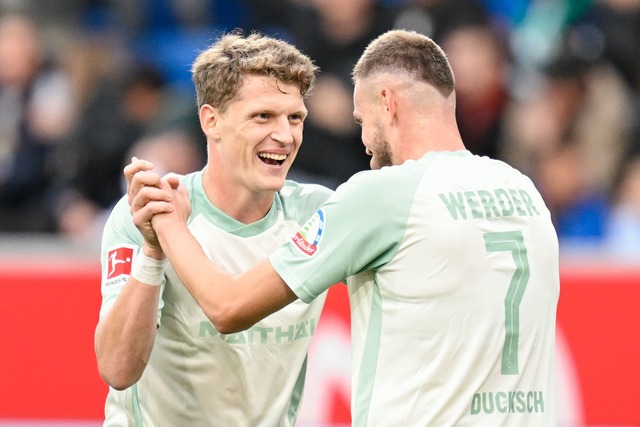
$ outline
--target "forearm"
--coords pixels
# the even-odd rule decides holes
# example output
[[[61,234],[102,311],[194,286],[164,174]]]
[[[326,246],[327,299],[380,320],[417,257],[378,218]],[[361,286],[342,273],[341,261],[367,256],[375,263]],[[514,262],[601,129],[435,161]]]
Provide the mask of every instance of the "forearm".
[[[286,285],[267,260],[245,273],[237,276],[232,276],[209,259],[186,225],[180,221],[170,220],[163,220],[153,224],[164,251],[184,285],[200,306],[205,314],[220,333],[227,334],[247,329],[265,317],[295,300],[296,296]]]
[[[220,320],[229,315],[228,311],[231,307],[230,301],[234,301],[232,291],[233,276],[213,263],[206,255],[198,242],[185,224],[179,221],[169,221],[154,222],[154,227],[163,250],[181,281],[215,326],[219,326]]]
[[[110,311],[100,320],[96,329],[95,340],[95,348],[99,372],[107,384],[117,389],[124,389],[136,383],[141,376],[148,362],[155,340],[157,325],[157,310],[160,290],[160,286],[150,286],[138,281],[131,275]]]

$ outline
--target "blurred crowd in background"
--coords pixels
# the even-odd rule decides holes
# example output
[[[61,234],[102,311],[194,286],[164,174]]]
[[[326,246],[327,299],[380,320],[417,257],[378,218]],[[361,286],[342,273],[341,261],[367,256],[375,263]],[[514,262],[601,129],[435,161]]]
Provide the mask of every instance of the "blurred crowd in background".
[[[304,142],[289,177],[304,182],[317,182],[333,188],[369,165],[352,112],[351,68],[370,40],[390,28],[412,29],[432,37],[447,52],[456,76],[458,123],[469,151],[503,160],[531,176],[550,206],[562,247],[576,250],[597,248],[617,256],[640,260],[640,0],[0,0],[0,233],[42,233],[98,244],[107,213],[124,192],[122,169],[133,155],[153,161],[159,170],[186,174],[205,165],[206,143],[200,130],[190,72],[191,61],[222,32],[240,28],[247,33],[253,30],[286,39],[308,54],[322,70],[308,104],[309,116],[305,123]]]

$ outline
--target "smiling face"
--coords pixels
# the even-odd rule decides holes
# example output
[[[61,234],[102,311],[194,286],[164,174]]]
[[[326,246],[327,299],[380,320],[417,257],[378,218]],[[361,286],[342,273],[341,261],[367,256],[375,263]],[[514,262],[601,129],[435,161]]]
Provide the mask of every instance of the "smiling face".
[[[354,119],[361,127],[361,138],[366,150],[367,155],[371,156],[370,165],[371,169],[379,169],[385,166],[389,166],[393,165],[391,146],[385,132],[380,111],[381,105],[371,92],[371,84],[367,84],[360,80],[355,81],[354,96]]]
[[[252,193],[272,192],[280,190],[302,142],[303,123],[307,112],[298,84],[285,83],[272,77],[251,74],[245,76],[238,96],[234,98],[223,113],[215,112],[215,126],[207,131],[206,122],[203,128],[209,137],[210,163],[211,172],[227,186],[231,185],[238,191],[248,191]]]

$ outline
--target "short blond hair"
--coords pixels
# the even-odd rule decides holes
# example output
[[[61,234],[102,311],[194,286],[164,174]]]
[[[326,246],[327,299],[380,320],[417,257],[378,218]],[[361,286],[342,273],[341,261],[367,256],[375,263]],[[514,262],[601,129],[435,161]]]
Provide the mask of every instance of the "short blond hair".
[[[207,103],[224,112],[229,104],[237,95],[242,85],[244,75],[251,74],[258,74],[267,75],[287,83],[295,83],[299,85],[301,96],[305,97],[313,87],[318,69],[309,58],[292,45],[284,41],[256,33],[252,33],[246,37],[237,32],[233,32],[222,35],[207,49],[198,55],[191,68],[193,82],[195,86],[198,108]]]
[[[390,30],[373,40],[367,47],[353,69],[352,76],[354,81],[359,78],[365,78],[378,73],[404,73],[433,86],[446,97],[453,92],[455,84],[454,74],[444,51],[430,38],[414,31],[402,30]]]

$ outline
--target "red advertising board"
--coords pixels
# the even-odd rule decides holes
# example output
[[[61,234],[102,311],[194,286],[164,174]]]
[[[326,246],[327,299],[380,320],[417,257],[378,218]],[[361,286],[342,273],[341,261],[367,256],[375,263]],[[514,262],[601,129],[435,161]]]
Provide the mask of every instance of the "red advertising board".
[[[100,422],[107,388],[98,375],[93,348],[93,335],[100,305],[100,265],[69,259],[50,261],[29,259],[28,263],[0,262],[0,423],[9,420],[80,420]],[[569,426],[625,426],[640,425],[640,342],[637,335],[640,328],[640,266],[620,268],[607,265],[579,265],[563,266],[561,273],[561,292],[558,310],[558,349],[559,415],[563,424]],[[349,312],[345,285],[339,285],[331,289],[324,313],[311,349],[305,402],[299,421],[299,425],[341,425],[349,423]]]

